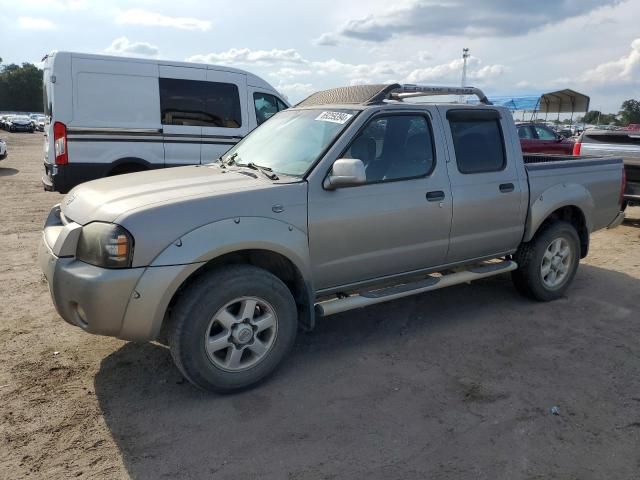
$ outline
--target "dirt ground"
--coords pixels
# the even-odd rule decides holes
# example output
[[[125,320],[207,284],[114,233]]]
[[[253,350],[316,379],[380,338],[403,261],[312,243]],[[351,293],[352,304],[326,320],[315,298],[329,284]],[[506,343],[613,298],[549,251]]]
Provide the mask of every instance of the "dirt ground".
[[[621,228],[594,234],[590,256],[583,262],[568,297],[549,304],[532,303],[516,294],[507,275],[320,320],[317,331],[299,336],[293,356],[270,381],[250,391],[226,397],[203,393],[182,380],[165,348],[155,344],[136,344],[87,334],[63,322],[55,312],[35,258],[45,214],[62,196],[43,192],[40,185],[42,134],[0,134],[8,143],[10,154],[0,165],[0,478],[81,478],[362,479],[639,479],[640,467],[640,207],[627,211],[630,217]],[[559,416],[550,412],[557,405]]]

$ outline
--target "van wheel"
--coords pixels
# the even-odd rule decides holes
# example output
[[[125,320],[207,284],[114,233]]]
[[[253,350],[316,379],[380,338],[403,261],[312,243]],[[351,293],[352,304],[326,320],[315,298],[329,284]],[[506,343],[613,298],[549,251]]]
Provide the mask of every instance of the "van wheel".
[[[273,274],[262,269],[248,265],[233,265],[206,274],[190,286],[177,302],[172,312],[168,334],[169,347],[176,366],[191,383],[205,390],[225,393],[251,386],[265,379],[285,358],[293,346],[297,330],[297,308],[291,293],[285,284]]]
[[[564,221],[559,221],[550,224],[537,233],[533,239],[529,242],[521,244],[514,258],[518,265],[518,269],[512,272],[512,279],[517,290],[526,296],[539,301],[549,301],[557,299],[563,296],[573,280],[577,271],[580,255],[579,237],[574,226]]]
[[[124,174],[139,172],[147,170],[147,168],[141,165],[135,164],[122,164],[114,168],[109,172],[108,176],[114,176]]]

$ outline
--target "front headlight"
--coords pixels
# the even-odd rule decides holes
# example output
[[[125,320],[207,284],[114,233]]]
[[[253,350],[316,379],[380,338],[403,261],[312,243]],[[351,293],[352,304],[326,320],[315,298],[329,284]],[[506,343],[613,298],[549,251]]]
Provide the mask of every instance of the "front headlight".
[[[76,252],[76,258],[84,262],[97,266],[107,268],[126,268],[131,267],[133,255],[133,238],[129,232],[121,226],[114,224],[98,222],[94,222],[83,226],[78,242]]]

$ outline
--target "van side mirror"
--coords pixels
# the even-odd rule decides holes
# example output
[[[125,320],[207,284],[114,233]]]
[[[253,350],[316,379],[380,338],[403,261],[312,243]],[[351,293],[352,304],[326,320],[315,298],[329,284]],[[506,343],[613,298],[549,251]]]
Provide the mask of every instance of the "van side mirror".
[[[337,188],[347,187],[361,185],[366,183],[366,175],[364,163],[359,159],[342,158],[335,161],[329,174],[326,178],[323,183],[324,188],[328,190],[333,190]]]

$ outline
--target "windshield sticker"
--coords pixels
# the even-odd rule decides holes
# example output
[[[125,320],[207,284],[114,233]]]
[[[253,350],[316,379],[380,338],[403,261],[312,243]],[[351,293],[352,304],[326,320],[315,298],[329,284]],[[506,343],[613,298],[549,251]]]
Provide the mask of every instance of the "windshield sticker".
[[[322,121],[340,124],[344,124],[354,115],[342,112],[338,112],[324,111],[314,119],[317,121]]]

